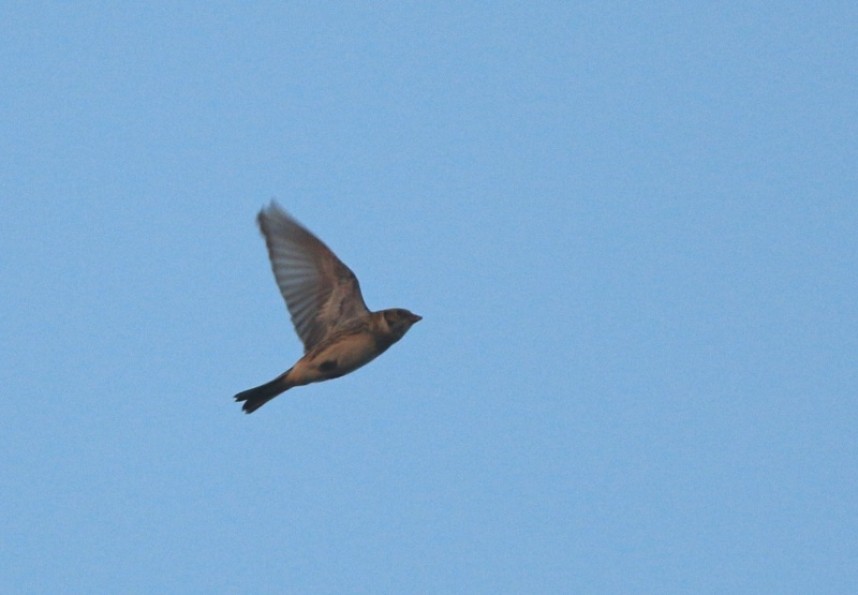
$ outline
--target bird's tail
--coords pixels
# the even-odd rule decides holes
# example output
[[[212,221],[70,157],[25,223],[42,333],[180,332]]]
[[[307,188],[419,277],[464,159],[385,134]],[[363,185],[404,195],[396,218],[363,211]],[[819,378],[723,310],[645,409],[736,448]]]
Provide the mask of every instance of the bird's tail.
[[[293,386],[287,379],[288,375],[292,368],[271,381],[251,389],[239,393],[235,396],[235,400],[239,402],[244,402],[242,410],[246,413],[251,413],[269,401]]]

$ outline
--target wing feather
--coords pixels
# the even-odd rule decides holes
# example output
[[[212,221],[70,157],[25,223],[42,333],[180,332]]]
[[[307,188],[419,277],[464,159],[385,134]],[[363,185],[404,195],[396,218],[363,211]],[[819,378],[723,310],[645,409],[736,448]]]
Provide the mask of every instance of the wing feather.
[[[354,319],[369,313],[362,297],[356,276],[327,246],[273,202],[258,214],[258,224],[265,239],[275,279],[289,311],[297,333],[302,341],[306,352],[325,338],[328,334]]]

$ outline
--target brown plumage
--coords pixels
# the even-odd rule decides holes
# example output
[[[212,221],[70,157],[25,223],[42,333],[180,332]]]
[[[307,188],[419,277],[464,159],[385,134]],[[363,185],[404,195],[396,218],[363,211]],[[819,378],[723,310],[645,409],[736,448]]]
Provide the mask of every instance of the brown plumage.
[[[403,309],[392,309],[370,312],[365,305],[356,276],[326,245],[273,202],[259,213],[258,222],[265,240],[276,281],[285,300],[297,333],[304,344],[305,354],[290,369],[269,382],[235,395],[236,401],[244,402],[243,410],[249,414],[289,388],[339,377],[367,364],[400,339],[421,317]]]

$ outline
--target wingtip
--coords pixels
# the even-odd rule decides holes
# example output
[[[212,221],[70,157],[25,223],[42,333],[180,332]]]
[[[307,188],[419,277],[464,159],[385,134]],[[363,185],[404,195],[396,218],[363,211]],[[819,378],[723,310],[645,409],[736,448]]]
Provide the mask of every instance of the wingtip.
[[[265,214],[277,213],[281,213],[285,214],[285,211],[279,203],[275,199],[271,199],[267,204],[263,206],[259,213],[260,217]]]

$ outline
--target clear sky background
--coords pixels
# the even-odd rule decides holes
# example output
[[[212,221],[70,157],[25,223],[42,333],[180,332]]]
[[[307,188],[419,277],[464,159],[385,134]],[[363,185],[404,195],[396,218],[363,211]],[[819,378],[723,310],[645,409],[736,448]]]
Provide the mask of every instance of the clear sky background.
[[[0,8],[0,383],[4,405],[0,426],[0,588],[3,592],[598,593],[854,592],[858,572],[858,7],[846,2],[189,3],[4,3]],[[358,275],[370,308],[404,306],[425,317],[402,341],[368,367],[335,381],[296,389],[247,417],[231,397],[284,371],[301,353],[255,225],[257,210],[274,198],[332,247]]]

